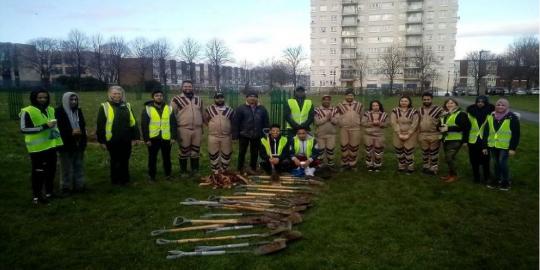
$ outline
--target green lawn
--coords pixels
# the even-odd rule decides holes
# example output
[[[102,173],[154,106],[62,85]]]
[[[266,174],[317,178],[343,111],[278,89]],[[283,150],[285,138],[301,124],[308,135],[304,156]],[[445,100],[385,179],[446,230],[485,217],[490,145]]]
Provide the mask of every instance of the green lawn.
[[[166,251],[175,246],[156,246],[148,232],[165,226],[169,228],[174,216],[198,217],[205,209],[180,206],[178,202],[188,197],[205,198],[211,194],[232,192],[199,188],[194,180],[178,179],[170,183],[161,181],[153,185],[146,183],[146,149],[142,146],[136,146],[131,161],[132,184],[126,188],[112,187],[108,180],[107,153],[91,144],[85,157],[88,193],[53,201],[50,206],[32,207],[29,176],[30,166],[17,121],[8,120],[4,110],[0,115],[2,144],[0,142],[2,180],[0,184],[0,211],[2,239],[0,243],[0,269],[283,269],[536,269],[538,265],[538,177],[538,125],[522,123],[522,141],[515,157],[510,159],[513,187],[510,192],[490,190],[471,182],[466,148],[459,153],[460,181],[452,184],[443,184],[438,179],[417,173],[410,176],[395,173],[396,162],[390,147],[386,149],[384,171],[370,174],[363,167],[357,174],[339,173],[328,182],[329,187],[318,198],[315,206],[306,212],[304,222],[296,227],[306,236],[303,240],[293,243],[283,252],[265,257],[246,255],[189,258],[173,261],[165,260]],[[90,127],[94,126],[97,106],[106,94],[83,93],[82,100]],[[388,110],[397,104],[397,98],[388,98],[383,101]],[[136,101],[130,96],[139,119],[142,101]],[[203,234],[186,234],[166,235],[169,239]],[[6,95],[1,95],[0,104],[6,107]],[[192,245],[180,245],[179,249],[188,250]],[[207,164],[208,156],[203,154],[203,164]],[[175,160],[173,170],[178,172],[178,165]],[[415,105],[419,105],[419,99],[415,99]],[[202,154],[207,150],[203,144]]]
[[[511,109],[521,110],[526,111],[539,113],[539,95],[527,95],[519,96],[515,96],[506,96],[510,103]],[[494,104],[499,98],[499,96],[490,96],[490,102]],[[470,97],[468,96],[463,98],[474,101],[476,97]]]

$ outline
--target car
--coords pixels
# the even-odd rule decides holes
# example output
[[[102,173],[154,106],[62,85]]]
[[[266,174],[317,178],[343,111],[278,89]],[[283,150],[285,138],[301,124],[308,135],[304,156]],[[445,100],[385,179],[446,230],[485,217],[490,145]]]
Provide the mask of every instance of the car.
[[[539,95],[539,88],[538,87],[530,89],[529,94],[538,95]]]
[[[527,95],[527,91],[526,90],[522,88],[519,88],[515,90],[514,94],[519,95]]]
[[[478,94],[476,90],[477,89],[473,89],[471,88],[467,90],[467,95],[470,96],[477,96]]]
[[[506,94],[504,93],[508,90],[504,90],[506,89],[502,87],[490,87],[492,88],[488,88],[487,93],[487,94],[492,95],[501,95]]]

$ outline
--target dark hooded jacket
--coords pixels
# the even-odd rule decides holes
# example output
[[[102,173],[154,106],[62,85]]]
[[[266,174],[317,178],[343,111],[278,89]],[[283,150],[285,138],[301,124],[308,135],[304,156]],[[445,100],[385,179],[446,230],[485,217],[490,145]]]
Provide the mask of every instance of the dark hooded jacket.
[[[78,105],[76,109],[78,116],[78,121],[81,132],[81,136],[75,136],[72,134],[73,130],[71,126],[69,118],[64,108],[69,106],[69,98],[67,106],[61,106],[57,107],[55,111],[58,127],[63,141],[63,145],[59,149],[62,151],[76,151],[74,150],[84,151],[87,145],[87,139],[86,124],[84,116],[81,109]],[[67,102],[63,99],[63,103]]]
[[[474,104],[468,106],[467,109],[467,113],[473,116],[477,121],[479,126],[481,126],[484,122],[488,115],[492,113],[493,112],[495,108],[493,104],[489,103],[488,97],[484,96],[478,96],[476,99]],[[480,101],[483,101],[485,105],[484,107],[480,108],[475,105]]]

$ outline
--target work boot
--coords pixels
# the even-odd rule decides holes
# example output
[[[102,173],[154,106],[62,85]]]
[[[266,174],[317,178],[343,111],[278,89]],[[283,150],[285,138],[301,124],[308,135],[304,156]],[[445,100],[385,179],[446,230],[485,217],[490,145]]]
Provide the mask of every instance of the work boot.
[[[447,180],[443,181],[446,183],[451,183],[456,181],[457,180],[457,176],[455,175],[450,175]]]
[[[191,158],[190,162],[191,164],[191,177],[198,178],[200,178],[199,169],[199,158]]]
[[[180,178],[188,178],[189,176],[187,172],[187,164],[188,160],[186,159],[179,159],[180,169]]]

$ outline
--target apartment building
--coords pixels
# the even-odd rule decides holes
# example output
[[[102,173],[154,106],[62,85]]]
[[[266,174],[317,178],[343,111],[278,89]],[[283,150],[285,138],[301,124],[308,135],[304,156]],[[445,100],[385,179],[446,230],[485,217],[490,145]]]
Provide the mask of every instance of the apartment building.
[[[311,87],[360,87],[359,72],[361,62],[365,63],[363,87],[375,88],[386,87],[390,81],[380,71],[381,59],[391,46],[398,47],[403,51],[403,63],[394,82],[396,88],[419,88],[418,68],[411,60],[421,47],[433,53],[437,76],[430,82],[431,86],[445,88],[449,80],[453,82],[455,46],[456,42],[458,0],[311,0]]]

